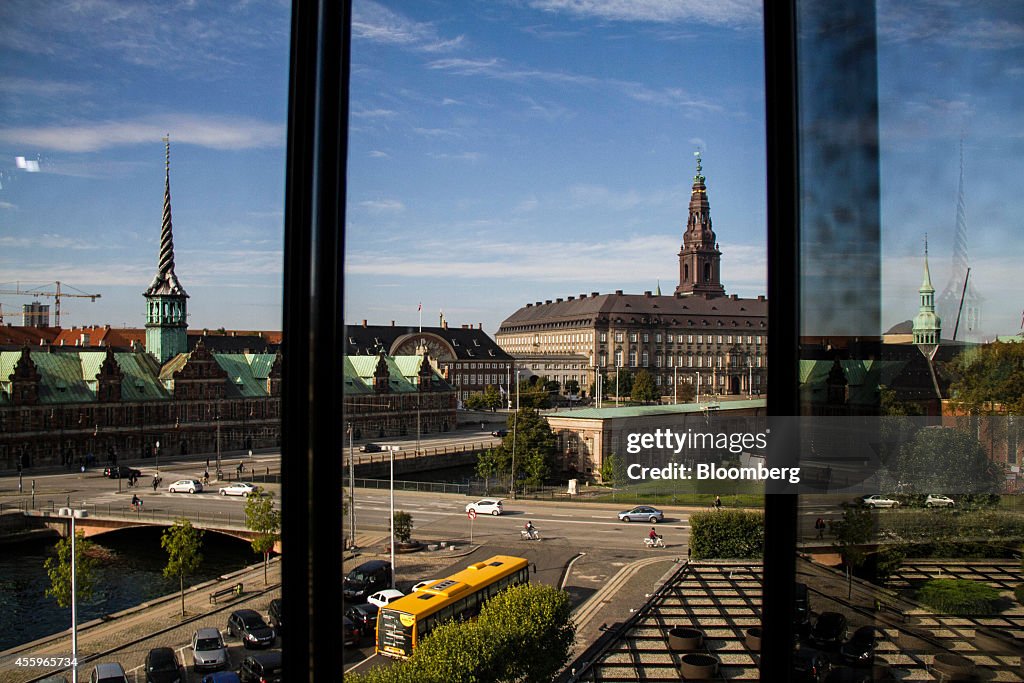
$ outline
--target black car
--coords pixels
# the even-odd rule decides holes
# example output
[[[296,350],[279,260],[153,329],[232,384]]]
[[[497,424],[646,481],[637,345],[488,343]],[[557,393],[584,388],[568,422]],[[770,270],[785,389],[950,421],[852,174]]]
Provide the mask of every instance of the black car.
[[[795,683],[822,683],[831,669],[831,662],[825,653],[809,648],[802,648],[795,651],[793,655],[793,676],[791,680]]]
[[[360,449],[361,452],[370,453],[377,452],[381,452],[383,448],[379,445],[374,443],[368,443],[363,446]]]
[[[348,616],[343,616],[343,647],[358,645],[361,637],[361,633],[360,630],[352,620]]]
[[[872,626],[864,626],[857,629],[849,640],[840,647],[840,653],[844,661],[848,663],[863,666],[869,666],[873,664],[875,647],[877,642],[876,629]]]
[[[491,432],[491,435],[495,437],[503,437],[507,436],[508,432],[508,431],[503,429],[499,429]]]
[[[378,613],[380,608],[370,603],[352,606],[346,609],[345,616],[352,620],[364,635],[373,633],[376,627]]]
[[[273,599],[270,604],[268,610],[269,620],[277,635],[282,635],[281,608],[281,599]]]
[[[275,638],[275,631],[265,623],[259,613],[249,608],[232,612],[228,619],[227,630],[231,636],[241,638],[245,648],[265,648],[273,645]]]
[[[173,649],[166,647],[158,647],[150,650],[145,659],[144,668],[147,683],[184,683],[186,679],[183,669],[179,666]]]
[[[835,650],[846,638],[848,629],[846,616],[836,612],[823,612],[819,616],[812,629],[810,636],[811,641],[820,647]]]
[[[121,465],[106,467],[103,472],[103,475],[108,478],[122,478],[141,477],[141,471],[137,469]]]
[[[282,657],[279,651],[250,655],[245,658],[237,671],[241,683],[281,683],[283,678],[282,663]]]
[[[379,590],[391,587],[391,563],[383,560],[371,560],[360,565],[346,575],[343,581],[343,596],[345,601],[351,603],[360,603],[365,602],[367,597]]]

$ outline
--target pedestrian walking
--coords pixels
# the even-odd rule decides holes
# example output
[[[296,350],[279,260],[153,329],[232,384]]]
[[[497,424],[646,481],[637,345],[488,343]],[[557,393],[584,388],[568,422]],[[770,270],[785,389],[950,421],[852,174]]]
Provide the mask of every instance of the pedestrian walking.
[[[714,507],[716,510],[720,510],[722,506],[722,504],[721,499],[719,495],[716,495],[714,501]]]
[[[815,528],[817,531],[817,539],[823,539],[824,529],[825,531],[826,525],[824,518],[818,517],[815,523]]]
[[[160,482],[160,478],[156,475],[154,475],[152,482],[152,487],[154,492],[156,492]]]

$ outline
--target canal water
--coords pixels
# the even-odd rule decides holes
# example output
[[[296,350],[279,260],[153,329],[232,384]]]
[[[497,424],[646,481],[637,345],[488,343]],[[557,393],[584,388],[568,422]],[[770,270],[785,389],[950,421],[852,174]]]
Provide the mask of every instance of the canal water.
[[[167,555],[160,545],[161,529],[151,527],[117,531],[90,539],[104,550],[104,559],[99,562],[92,600],[78,603],[78,620],[80,624],[179,590],[178,579],[165,579],[161,573],[167,562]],[[0,546],[0,652],[51,634],[70,629],[70,608],[61,608],[45,592],[51,583],[43,564],[47,558],[55,555],[54,540],[38,540]],[[186,586],[194,585],[258,562],[263,556],[254,554],[248,542],[207,531],[203,540],[203,561],[197,573],[186,579]]]

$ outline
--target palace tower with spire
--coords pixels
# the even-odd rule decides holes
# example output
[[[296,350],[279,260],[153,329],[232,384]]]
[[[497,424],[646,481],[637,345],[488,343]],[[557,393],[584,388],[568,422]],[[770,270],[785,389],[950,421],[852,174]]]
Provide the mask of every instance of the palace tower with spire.
[[[144,294],[147,304],[146,327],[146,350],[162,364],[177,355],[188,351],[187,330],[187,294],[176,277],[175,271],[169,181],[169,137],[165,137],[165,185],[158,267],[156,275]]]
[[[923,280],[919,290],[920,300],[918,313],[913,320],[913,341],[930,359],[932,351],[940,344],[941,326],[941,320],[935,311],[935,290],[931,281],[928,260],[927,238],[925,244],[924,273]]]
[[[678,295],[704,294],[712,296],[721,296],[726,293],[721,282],[721,255],[712,226],[705,178],[702,174],[701,158],[698,153],[696,172],[691,191],[687,224],[679,254],[679,284],[675,290]]]

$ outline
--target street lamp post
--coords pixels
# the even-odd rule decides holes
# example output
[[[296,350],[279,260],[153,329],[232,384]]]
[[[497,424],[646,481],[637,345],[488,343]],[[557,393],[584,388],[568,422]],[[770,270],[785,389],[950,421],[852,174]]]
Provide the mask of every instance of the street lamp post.
[[[155,451],[156,469],[158,475],[159,473],[159,464],[160,446],[160,442],[158,439],[155,443]]]
[[[216,428],[216,466],[217,480],[220,481],[221,477],[221,444],[220,437],[221,439],[220,423],[221,417],[218,412],[215,416]]]
[[[71,542],[71,608],[72,630],[72,683],[77,683],[77,596],[76,583],[77,567],[76,544],[76,535],[75,522],[77,510],[72,510],[70,520]]]
[[[350,421],[348,425],[349,449],[349,478],[350,480],[349,495],[350,546],[352,550],[356,549],[356,531],[354,489],[354,462],[353,427]]]
[[[391,569],[391,588],[395,588],[395,578],[396,574],[395,567],[395,536],[394,519],[395,515],[394,496],[394,452],[400,448],[389,444],[388,448],[390,456],[390,547]]]

